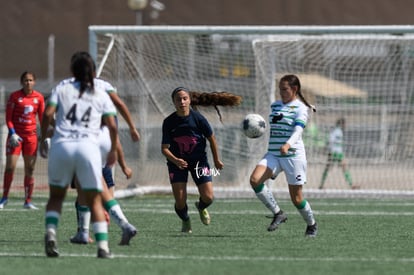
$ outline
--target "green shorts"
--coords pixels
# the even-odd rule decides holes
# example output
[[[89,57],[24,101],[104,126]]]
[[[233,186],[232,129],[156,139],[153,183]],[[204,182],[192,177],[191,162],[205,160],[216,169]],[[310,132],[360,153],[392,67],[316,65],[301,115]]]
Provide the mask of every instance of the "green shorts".
[[[344,158],[344,154],[342,153],[329,153],[328,160],[331,162],[342,162],[342,161]]]

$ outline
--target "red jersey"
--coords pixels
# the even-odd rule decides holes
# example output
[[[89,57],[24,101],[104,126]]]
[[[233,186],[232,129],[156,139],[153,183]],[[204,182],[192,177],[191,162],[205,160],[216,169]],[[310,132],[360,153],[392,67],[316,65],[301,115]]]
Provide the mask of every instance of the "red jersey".
[[[40,122],[43,116],[44,108],[45,108],[44,99],[43,95],[39,92],[34,90],[30,94],[26,95],[22,89],[12,93],[9,98],[7,102],[6,111],[6,124],[9,129],[14,128],[17,134],[22,137],[25,136],[36,135],[37,131],[36,114]]]

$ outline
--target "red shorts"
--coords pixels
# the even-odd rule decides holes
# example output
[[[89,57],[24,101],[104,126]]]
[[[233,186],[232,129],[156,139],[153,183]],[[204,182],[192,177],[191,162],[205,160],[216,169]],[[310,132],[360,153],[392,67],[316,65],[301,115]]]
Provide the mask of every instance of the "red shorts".
[[[23,155],[36,156],[37,154],[37,146],[38,144],[37,139],[37,135],[31,135],[29,136],[20,136],[23,140],[20,144],[19,146],[15,147],[14,148],[9,145],[8,139],[7,138],[6,147],[6,155],[20,155],[21,152]]]

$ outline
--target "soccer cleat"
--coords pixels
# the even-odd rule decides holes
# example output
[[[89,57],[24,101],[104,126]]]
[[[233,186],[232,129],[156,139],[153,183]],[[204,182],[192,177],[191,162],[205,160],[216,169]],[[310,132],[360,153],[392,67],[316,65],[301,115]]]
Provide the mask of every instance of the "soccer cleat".
[[[89,242],[89,234],[86,232],[77,232],[74,236],[70,238],[70,242],[76,244],[88,244]]]
[[[112,259],[113,257],[112,253],[103,249],[99,248],[97,252],[97,258],[108,259]]]
[[[0,201],[0,209],[2,209],[6,206],[8,202],[8,198],[3,197]]]
[[[183,220],[182,223],[182,228],[181,232],[183,233],[187,233],[191,234],[192,232],[191,226],[191,222],[190,219],[186,221]]]
[[[122,237],[120,242],[119,245],[129,245],[131,239],[137,234],[137,230],[133,225],[129,224],[127,224],[122,230]]]
[[[283,212],[281,209],[280,211],[273,216],[273,219],[270,225],[269,225],[267,230],[269,231],[273,231],[277,229],[279,225],[279,224],[283,223],[287,221],[287,217]]]
[[[30,203],[25,202],[23,206],[23,208],[28,209],[34,210],[38,210],[38,207],[37,207],[33,204],[29,202]]]
[[[211,220],[210,217],[209,213],[208,213],[207,209],[200,210],[199,207],[199,202],[195,202],[195,205],[199,212],[200,218],[203,224],[205,225],[209,225]]]
[[[58,257],[59,255],[58,249],[57,248],[57,244],[56,235],[51,232],[49,232],[45,234],[45,250],[47,257]]]
[[[305,232],[305,236],[308,237],[316,237],[318,230],[316,221],[313,225],[308,225]]]

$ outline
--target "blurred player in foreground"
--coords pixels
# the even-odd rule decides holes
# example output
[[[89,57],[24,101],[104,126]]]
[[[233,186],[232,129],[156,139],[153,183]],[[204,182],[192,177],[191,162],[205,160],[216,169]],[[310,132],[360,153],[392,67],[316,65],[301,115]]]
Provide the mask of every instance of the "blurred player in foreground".
[[[131,238],[135,236],[137,232],[136,228],[128,222],[118,203],[114,198],[114,181],[111,166],[106,165],[105,158],[101,159],[104,164],[102,171],[105,182],[104,189],[102,194],[103,198],[104,206],[110,215],[121,228],[123,232],[120,245],[128,245]],[[135,127],[128,108],[122,99],[118,95],[116,89],[108,82],[95,77],[94,82],[95,86],[107,92],[112,101],[127,123],[129,127],[132,141],[139,141],[140,137],[139,133]],[[77,199],[75,204],[78,224],[78,233],[70,239],[72,243],[85,244],[89,242],[89,230],[90,210],[85,204],[84,198],[80,198],[80,201]],[[101,133],[99,137],[99,142],[102,156],[106,156],[110,148],[110,141],[107,127],[101,126]],[[132,171],[127,165],[125,161],[122,147],[118,137],[117,144],[118,162],[128,179],[132,177]],[[79,52],[72,56],[72,63],[80,58],[93,59],[88,52]],[[96,67],[93,61],[93,73],[96,74]],[[72,81],[72,79],[68,79],[64,81]]]
[[[60,255],[57,246],[57,229],[62,210],[62,206],[68,187],[72,180],[76,176],[88,206],[92,213],[93,229],[97,246],[97,258],[111,258],[108,240],[108,226],[105,217],[101,194],[103,188],[102,181],[102,161],[99,146],[99,136],[102,119],[110,131],[111,147],[106,161],[109,166],[114,165],[117,159],[116,147],[118,136],[117,127],[115,119],[116,109],[106,91],[94,85],[94,64],[92,58],[80,55],[71,62],[71,71],[74,77],[72,81],[63,81],[54,88],[47,105],[41,125],[41,155],[45,158],[48,154],[48,169],[50,193],[46,208],[45,222],[46,226],[45,243],[45,252],[48,257],[56,257]],[[48,129],[56,113],[56,122],[54,133],[51,141],[50,152],[47,152],[48,147],[45,141],[48,133]]]
[[[114,197],[114,193],[113,190],[115,185],[112,174],[103,174],[104,181],[102,196],[104,207],[110,216],[121,229],[122,231],[122,237],[119,245],[129,245],[130,241],[136,234],[137,230],[128,220],[124,214],[118,202]],[[78,190],[77,209],[78,231],[70,240],[71,243],[82,244],[86,244],[90,242],[89,235],[89,227],[91,215],[89,207],[87,207],[85,199],[76,180],[76,187]],[[106,159],[111,146],[110,134],[108,129],[104,124],[101,128],[101,132],[99,136],[99,142],[103,166],[108,167],[106,164]],[[125,161],[122,146],[118,138],[117,146],[118,162],[123,172],[127,179],[132,178],[132,171]]]

